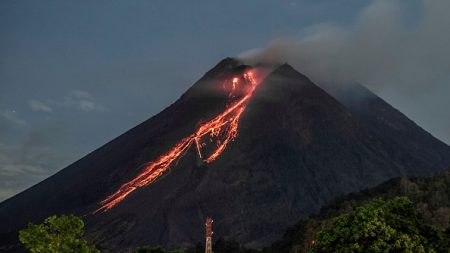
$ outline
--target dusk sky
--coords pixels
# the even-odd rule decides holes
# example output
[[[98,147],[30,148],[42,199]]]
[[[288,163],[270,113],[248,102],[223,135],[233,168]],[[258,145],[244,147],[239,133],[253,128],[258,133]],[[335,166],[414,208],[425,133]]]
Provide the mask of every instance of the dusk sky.
[[[279,1],[229,1],[153,1],[147,0],[117,1],[3,0],[0,4],[0,200],[5,199],[35,184],[75,161],[160,111],[172,103],[208,70],[225,57],[245,55],[257,48],[270,48],[281,40],[290,45],[332,28],[343,34],[356,34],[354,27],[364,27],[374,38],[399,34],[398,30],[388,33],[378,29],[378,22],[389,28],[393,24],[386,21],[384,14],[391,15],[391,10],[401,10],[401,24],[396,28],[408,34],[397,40],[398,45],[381,47],[381,51],[394,55],[402,46],[405,36],[414,42],[410,49],[421,54],[402,53],[394,63],[390,60],[389,70],[399,71],[402,75],[385,74],[377,65],[363,71],[359,67],[351,77],[364,84],[435,136],[445,142],[450,144],[449,89],[450,75],[450,47],[448,31],[450,20],[444,12],[447,8],[438,8],[430,1],[408,0],[391,2],[358,0],[336,1]],[[292,64],[301,72],[318,76],[328,75],[324,73],[318,74],[306,66],[305,71],[297,67],[306,65],[300,52]],[[342,72],[353,73],[351,61],[361,66],[360,61],[338,55],[342,61],[350,62]],[[423,51],[434,49],[430,55]],[[289,50],[297,50],[295,45]]]

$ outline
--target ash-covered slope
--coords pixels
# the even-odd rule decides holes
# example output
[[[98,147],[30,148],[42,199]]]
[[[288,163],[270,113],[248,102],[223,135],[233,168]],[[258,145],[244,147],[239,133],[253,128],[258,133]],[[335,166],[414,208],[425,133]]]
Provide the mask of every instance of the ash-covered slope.
[[[283,65],[266,78],[255,93],[243,117],[239,137],[227,153],[215,164],[211,166],[215,177],[205,183],[215,196],[208,205],[216,207],[211,212],[218,221],[215,225],[216,229],[224,234],[255,246],[274,240],[288,224],[315,211],[338,195],[375,185],[396,175],[413,174],[417,171],[410,171],[392,160],[382,141],[374,136],[341,104],[301,74],[288,65]],[[225,205],[226,212],[220,212],[225,203],[232,203]],[[222,219],[232,223],[222,225]],[[222,179],[222,188],[217,187]],[[233,199],[222,201],[228,197]]]
[[[416,175],[429,175],[434,172],[435,168],[446,168],[450,162],[450,151],[448,145],[435,138],[399,111],[377,96],[365,87],[357,83],[351,83],[349,84],[336,86],[328,85],[324,85],[323,88],[342,103],[363,125],[369,129],[374,136],[383,141],[386,150],[390,153],[393,160],[410,171],[415,171]]]
[[[150,185],[136,190],[118,205],[105,213],[91,214],[98,206],[98,202],[134,177],[141,170],[139,166],[156,158],[194,130],[202,122],[223,111],[228,96],[221,89],[222,80],[242,72],[247,67],[232,59],[225,59],[203,77],[176,102],[167,109],[39,184],[0,204],[0,244],[3,250],[16,242],[17,230],[30,222],[38,222],[50,214],[72,213],[83,215],[87,223],[87,237],[104,249],[117,252],[147,244],[160,244],[168,246],[187,246],[202,241],[204,220],[208,216],[213,216],[216,235],[232,238],[252,246],[267,245],[279,237],[287,227],[331,201],[335,196],[375,185],[390,178],[403,175],[427,174],[442,168],[432,157],[421,158],[421,165],[426,165],[426,171],[421,171],[418,166],[410,168],[409,164],[393,156],[388,143],[381,135],[375,134],[360,118],[308,79],[288,65],[281,66],[268,75],[255,91],[240,120],[238,136],[215,161],[209,164],[202,164],[199,160],[195,148],[191,147],[167,175]],[[432,153],[435,146],[426,147],[435,140],[430,134],[417,141]],[[400,154],[410,152],[401,146],[395,146],[396,152]],[[449,152],[450,148],[444,145],[442,150]]]

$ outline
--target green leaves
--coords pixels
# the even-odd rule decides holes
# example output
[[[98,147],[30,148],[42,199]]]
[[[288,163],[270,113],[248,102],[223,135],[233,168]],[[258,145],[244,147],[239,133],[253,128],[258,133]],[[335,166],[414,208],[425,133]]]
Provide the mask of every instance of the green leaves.
[[[61,216],[53,216],[49,217],[41,224],[36,225],[34,224],[29,224],[28,228],[24,229],[19,232],[19,239],[31,253],[97,253],[101,252],[80,237],[83,235],[84,223],[80,218],[72,215],[67,216],[63,215]]]
[[[378,199],[373,200],[358,208],[352,212],[343,214],[332,220],[325,223],[321,231],[318,232],[316,242],[310,251],[315,253],[324,252],[423,252],[435,252],[440,247],[435,243],[440,241],[439,234],[435,229],[425,224],[422,218],[416,211],[414,204],[406,197],[397,197],[388,201]]]

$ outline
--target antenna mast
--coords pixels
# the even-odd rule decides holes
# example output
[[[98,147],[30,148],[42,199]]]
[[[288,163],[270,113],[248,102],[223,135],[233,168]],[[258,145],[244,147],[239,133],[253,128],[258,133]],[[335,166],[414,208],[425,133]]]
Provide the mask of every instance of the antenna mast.
[[[213,253],[212,248],[212,233],[213,235],[212,226],[213,221],[211,218],[207,218],[206,221],[205,225],[206,235],[205,249],[205,253]]]

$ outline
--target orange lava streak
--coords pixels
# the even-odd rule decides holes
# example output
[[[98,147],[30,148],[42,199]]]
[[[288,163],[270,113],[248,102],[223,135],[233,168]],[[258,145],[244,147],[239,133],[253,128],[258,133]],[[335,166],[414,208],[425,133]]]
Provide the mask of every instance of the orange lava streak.
[[[245,107],[239,107],[238,111],[236,114],[229,123],[230,126],[226,136],[224,140],[220,143],[214,152],[210,155],[211,156],[204,161],[207,163],[209,163],[213,161],[223,152],[230,141],[231,141],[237,136],[238,120],[243,111],[244,111]]]
[[[162,176],[169,168],[171,164],[185,153],[194,142],[199,156],[206,164],[214,161],[225,149],[229,143],[237,137],[238,129],[239,119],[243,112],[255,89],[257,84],[251,72],[248,72],[243,75],[243,78],[250,86],[245,96],[229,106],[226,110],[214,118],[200,125],[194,133],[178,142],[175,146],[166,153],[162,155],[155,161],[148,164],[139,175],[130,181],[124,184],[115,192],[99,203],[102,205],[94,213],[101,211],[107,211],[116,205],[128,196],[132,192],[138,188],[149,185]],[[201,142],[201,138],[209,134],[210,138],[215,137],[219,138],[218,143],[213,152],[205,159],[203,160],[202,149],[205,144]],[[232,79],[232,94],[236,90],[240,79],[236,77]]]
[[[161,156],[157,161],[153,162],[146,166],[144,170],[136,177],[130,181],[124,184],[114,193],[99,203],[103,205],[93,213],[100,211],[106,211],[110,209],[120,202],[128,195],[139,187],[145,186],[153,182],[166,172],[170,165],[178,158],[189,148],[192,143],[194,135],[191,135],[181,141],[167,153]]]

